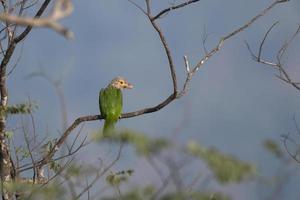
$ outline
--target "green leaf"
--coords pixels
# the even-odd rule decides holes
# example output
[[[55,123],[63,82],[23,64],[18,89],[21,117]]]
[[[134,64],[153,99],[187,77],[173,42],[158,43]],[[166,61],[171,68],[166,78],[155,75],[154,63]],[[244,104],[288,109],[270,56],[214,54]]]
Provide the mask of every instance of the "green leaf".
[[[53,184],[47,184],[47,187],[43,187],[42,188],[40,184],[33,184],[30,182],[26,183],[22,181],[14,181],[10,182],[5,182],[4,186],[6,190],[12,192],[10,193],[14,193],[16,192],[20,194],[22,194],[22,199],[41,199],[45,200],[60,199],[66,199],[66,197],[64,197],[65,191],[63,187],[55,181]]]

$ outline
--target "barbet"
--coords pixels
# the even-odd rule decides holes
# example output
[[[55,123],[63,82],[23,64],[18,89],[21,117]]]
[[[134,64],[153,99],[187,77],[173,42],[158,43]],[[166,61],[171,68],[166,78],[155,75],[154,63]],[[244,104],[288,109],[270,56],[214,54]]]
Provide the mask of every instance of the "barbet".
[[[121,115],[122,111],[123,100],[122,93],[122,89],[132,89],[133,85],[129,83],[128,83],[126,79],[122,77],[115,77],[106,88],[102,89],[101,90],[99,94],[99,104],[100,112],[105,121],[103,129],[103,134],[106,134],[113,131],[115,123],[116,123]]]

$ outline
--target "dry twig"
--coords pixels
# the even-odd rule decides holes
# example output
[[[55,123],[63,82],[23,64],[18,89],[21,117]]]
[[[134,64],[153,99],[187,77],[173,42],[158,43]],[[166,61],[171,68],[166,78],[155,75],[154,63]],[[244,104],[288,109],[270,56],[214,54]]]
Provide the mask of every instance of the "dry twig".
[[[259,48],[258,55],[255,55],[253,51],[251,50],[250,45],[246,42],[247,47],[251,55],[253,60],[259,63],[269,66],[273,67],[278,70],[278,75],[276,75],[276,77],[285,82],[291,85],[300,92],[300,83],[297,81],[292,80],[292,79],[286,70],[282,61],[282,59],[290,45],[294,40],[296,37],[300,32],[300,24],[290,39],[284,43],[278,51],[276,57],[276,61],[270,61],[266,59],[262,58],[262,50],[266,40],[272,30],[279,22],[274,22],[270,27],[265,34],[260,44]]]
[[[6,22],[12,23],[23,26],[38,27],[48,27],[61,34],[68,39],[73,38],[73,34],[70,30],[63,26],[58,23],[58,19],[59,20],[68,16],[72,13],[73,9],[73,6],[70,0],[57,0],[54,7],[53,11],[50,16],[43,18],[33,18],[29,17],[17,16],[6,13],[1,13],[0,16],[0,20]]]

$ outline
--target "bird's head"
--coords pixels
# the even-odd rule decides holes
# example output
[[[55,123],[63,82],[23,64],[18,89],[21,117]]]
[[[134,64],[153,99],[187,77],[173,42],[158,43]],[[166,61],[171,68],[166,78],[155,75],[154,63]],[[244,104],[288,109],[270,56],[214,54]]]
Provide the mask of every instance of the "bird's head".
[[[111,81],[110,85],[118,89],[132,89],[133,87],[133,85],[128,82],[125,78],[119,76],[115,78]]]

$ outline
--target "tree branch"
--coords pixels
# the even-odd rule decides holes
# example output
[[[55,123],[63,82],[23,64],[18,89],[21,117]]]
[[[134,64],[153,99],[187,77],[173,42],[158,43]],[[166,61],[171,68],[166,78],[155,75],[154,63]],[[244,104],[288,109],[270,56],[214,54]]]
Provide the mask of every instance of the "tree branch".
[[[198,62],[194,68],[190,69],[190,71],[187,71],[187,75],[183,88],[179,94],[178,93],[178,98],[185,94],[187,92],[189,84],[191,80],[194,75],[199,69],[200,67],[204,65],[206,61],[220,50],[223,45],[225,41],[229,39],[248,28],[249,27],[255,22],[259,19],[265,15],[274,7],[278,4],[290,1],[288,0],[276,0],[267,7],[262,11],[247,22],[243,25],[220,39],[218,44],[210,51],[199,61]],[[185,57],[185,62],[186,64],[187,57]]]
[[[37,16],[33,18],[18,16],[11,15],[7,13],[1,13],[0,16],[0,20],[12,23],[23,26],[27,26],[27,27],[23,33],[26,34],[28,30],[29,31],[30,31],[32,27],[48,27],[61,34],[68,39],[73,37],[73,33],[66,28],[59,24],[57,21],[71,14],[73,10],[73,6],[69,0],[58,0],[55,5],[54,8],[53,12],[49,17],[43,18],[38,18]],[[15,41],[21,41],[19,40],[23,37],[24,37],[21,33],[20,37],[16,38]]]
[[[27,26],[23,32],[17,37],[14,40],[15,43],[18,43],[24,39],[29,33],[32,29],[32,26],[28,25],[30,26]],[[39,18],[43,13],[51,1],[52,0],[45,0],[39,9],[34,18]]]
[[[161,11],[155,16],[151,19],[154,21],[159,18],[160,18],[165,14],[166,14],[171,11],[174,10],[184,7],[190,4],[195,3],[201,0],[189,0],[185,2],[174,6],[172,6]]]
[[[178,92],[177,89],[177,80],[176,75],[175,68],[170,48],[169,48],[163,33],[162,32],[159,26],[158,26],[150,15],[148,15],[148,17],[154,29],[155,29],[159,36],[161,42],[164,48],[166,55],[168,59],[169,65],[170,70],[173,83],[173,94],[176,96]]]
[[[291,85],[300,92],[300,86],[298,82],[293,80],[285,69],[282,60],[283,55],[285,54],[288,48],[293,41],[300,32],[300,24],[292,36],[288,41],[284,43],[278,51],[276,56],[277,60],[278,61],[269,61],[260,57],[262,57],[262,49],[266,39],[269,35],[271,31],[275,26],[279,22],[276,22],[272,24],[272,25],[267,31],[264,36],[260,44],[259,51],[258,55],[256,56],[251,49],[248,43],[246,43],[248,49],[254,61],[255,61],[262,64],[273,67],[278,70],[279,74],[275,76],[285,82]]]

